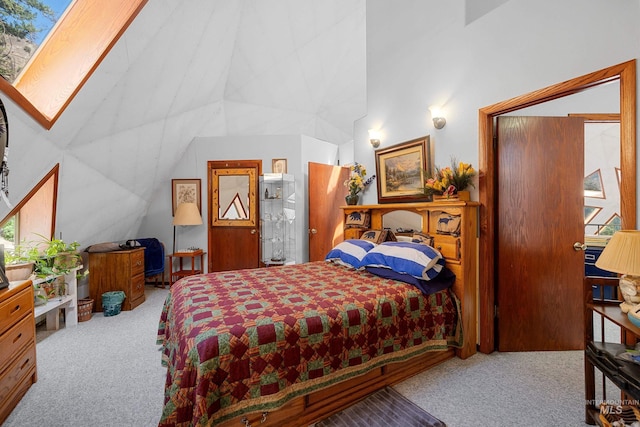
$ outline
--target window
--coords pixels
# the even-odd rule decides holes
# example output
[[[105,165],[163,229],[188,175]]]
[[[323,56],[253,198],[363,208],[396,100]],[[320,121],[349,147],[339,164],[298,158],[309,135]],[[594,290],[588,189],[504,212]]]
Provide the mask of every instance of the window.
[[[7,80],[12,83],[30,60],[69,5],[72,0],[42,0],[34,2],[29,2],[25,0],[6,0],[0,4],[0,20],[2,24],[0,28],[0,74]]]
[[[49,129],[126,29],[148,0],[112,0],[101,2],[86,0],[76,0],[69,7],[26,66],[13,83],[0,78],[0,89],[45,128]]]
[[[0,243],[4,244],[6,249],[11,249],[17,244],[23,241],[41,240],[40,235],[49,238],[54,238],[57,195],[57,188],[59,164],[58,163],[27,195],[0,223]]]

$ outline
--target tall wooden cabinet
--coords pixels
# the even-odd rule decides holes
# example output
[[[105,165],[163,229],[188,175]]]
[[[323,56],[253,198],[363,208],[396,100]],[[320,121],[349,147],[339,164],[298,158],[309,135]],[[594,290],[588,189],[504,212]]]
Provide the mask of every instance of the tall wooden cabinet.
[[[94,301],[95,311],[102,311],[102,294],[111,291],[124,291],[126,296],[122,306],[122,310],[132,310],[145,301],[144,254],[144,248],[100,253],[89,253],[89,280],[90,296]]]
[[[18,285],[0,291],[0,424],[2,424],[33,383],[37,382],[34,306],[34,297],[31,281],[26,281]]]

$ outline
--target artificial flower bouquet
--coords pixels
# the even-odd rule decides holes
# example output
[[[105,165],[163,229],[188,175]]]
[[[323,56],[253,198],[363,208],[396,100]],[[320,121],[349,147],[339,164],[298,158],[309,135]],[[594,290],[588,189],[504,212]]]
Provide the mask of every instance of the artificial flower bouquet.
[[[466,190],[470,186],[475,188],[473,180],[477,173],[470,163],[458,162],[452,157],[451,166],[441,168],[436,166],[434,176],[427,179],[425,183],[424,190],[425,194],[430,195],[437,195],[452,196],[456,194],[460,191]]]
[[[367,176],[366,168],[362,164],[356,162],[350,166],[350,176],[344,183],[348,190],[349,191],[349,195],[354,196],[365,190],[367,186],[371,184],[375,178],[375,174],[368,179],[367,180],[363,179]]]

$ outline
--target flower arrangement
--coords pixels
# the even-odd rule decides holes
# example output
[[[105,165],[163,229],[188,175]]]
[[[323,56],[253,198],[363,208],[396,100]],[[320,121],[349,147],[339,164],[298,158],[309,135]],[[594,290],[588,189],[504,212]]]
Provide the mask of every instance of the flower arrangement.
[[[425,194],[430,195],[441,195],[450,196],[454,195],[470,186],[475,188],[473,182],[476,172],[470,163],[458,162],[452,157],[451,165],[444,168],[436,167],[436,171],[434,176],[427,179],[424,189]]]
[[[367,180],[363,179],[367,176],[366,168],[362,164],[356,162],[350,166],[350,176],[344,183],[348,190],[350,196],[355,196],[366,189],[366,187],[372,183],[375,178],[375,174],[368,179]]]

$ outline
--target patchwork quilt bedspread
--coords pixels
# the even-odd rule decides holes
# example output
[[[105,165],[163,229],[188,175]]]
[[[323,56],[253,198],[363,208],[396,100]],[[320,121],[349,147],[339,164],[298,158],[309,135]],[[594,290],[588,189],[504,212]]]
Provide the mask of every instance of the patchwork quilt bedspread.
[[[390,362],[404,360],[423,352],[457,346],[461,341],[457,299],[448,289],[426,297],[410,285],[324,261],[288,266],[214,273],[183,278],[172,286],[163,308],[158,330],[158,344],[162,345],[163,361],[167,366],[164,408],[160,426],[211,425],[250,411],[275,409],[293,398],[364,373],[373,368]]]

